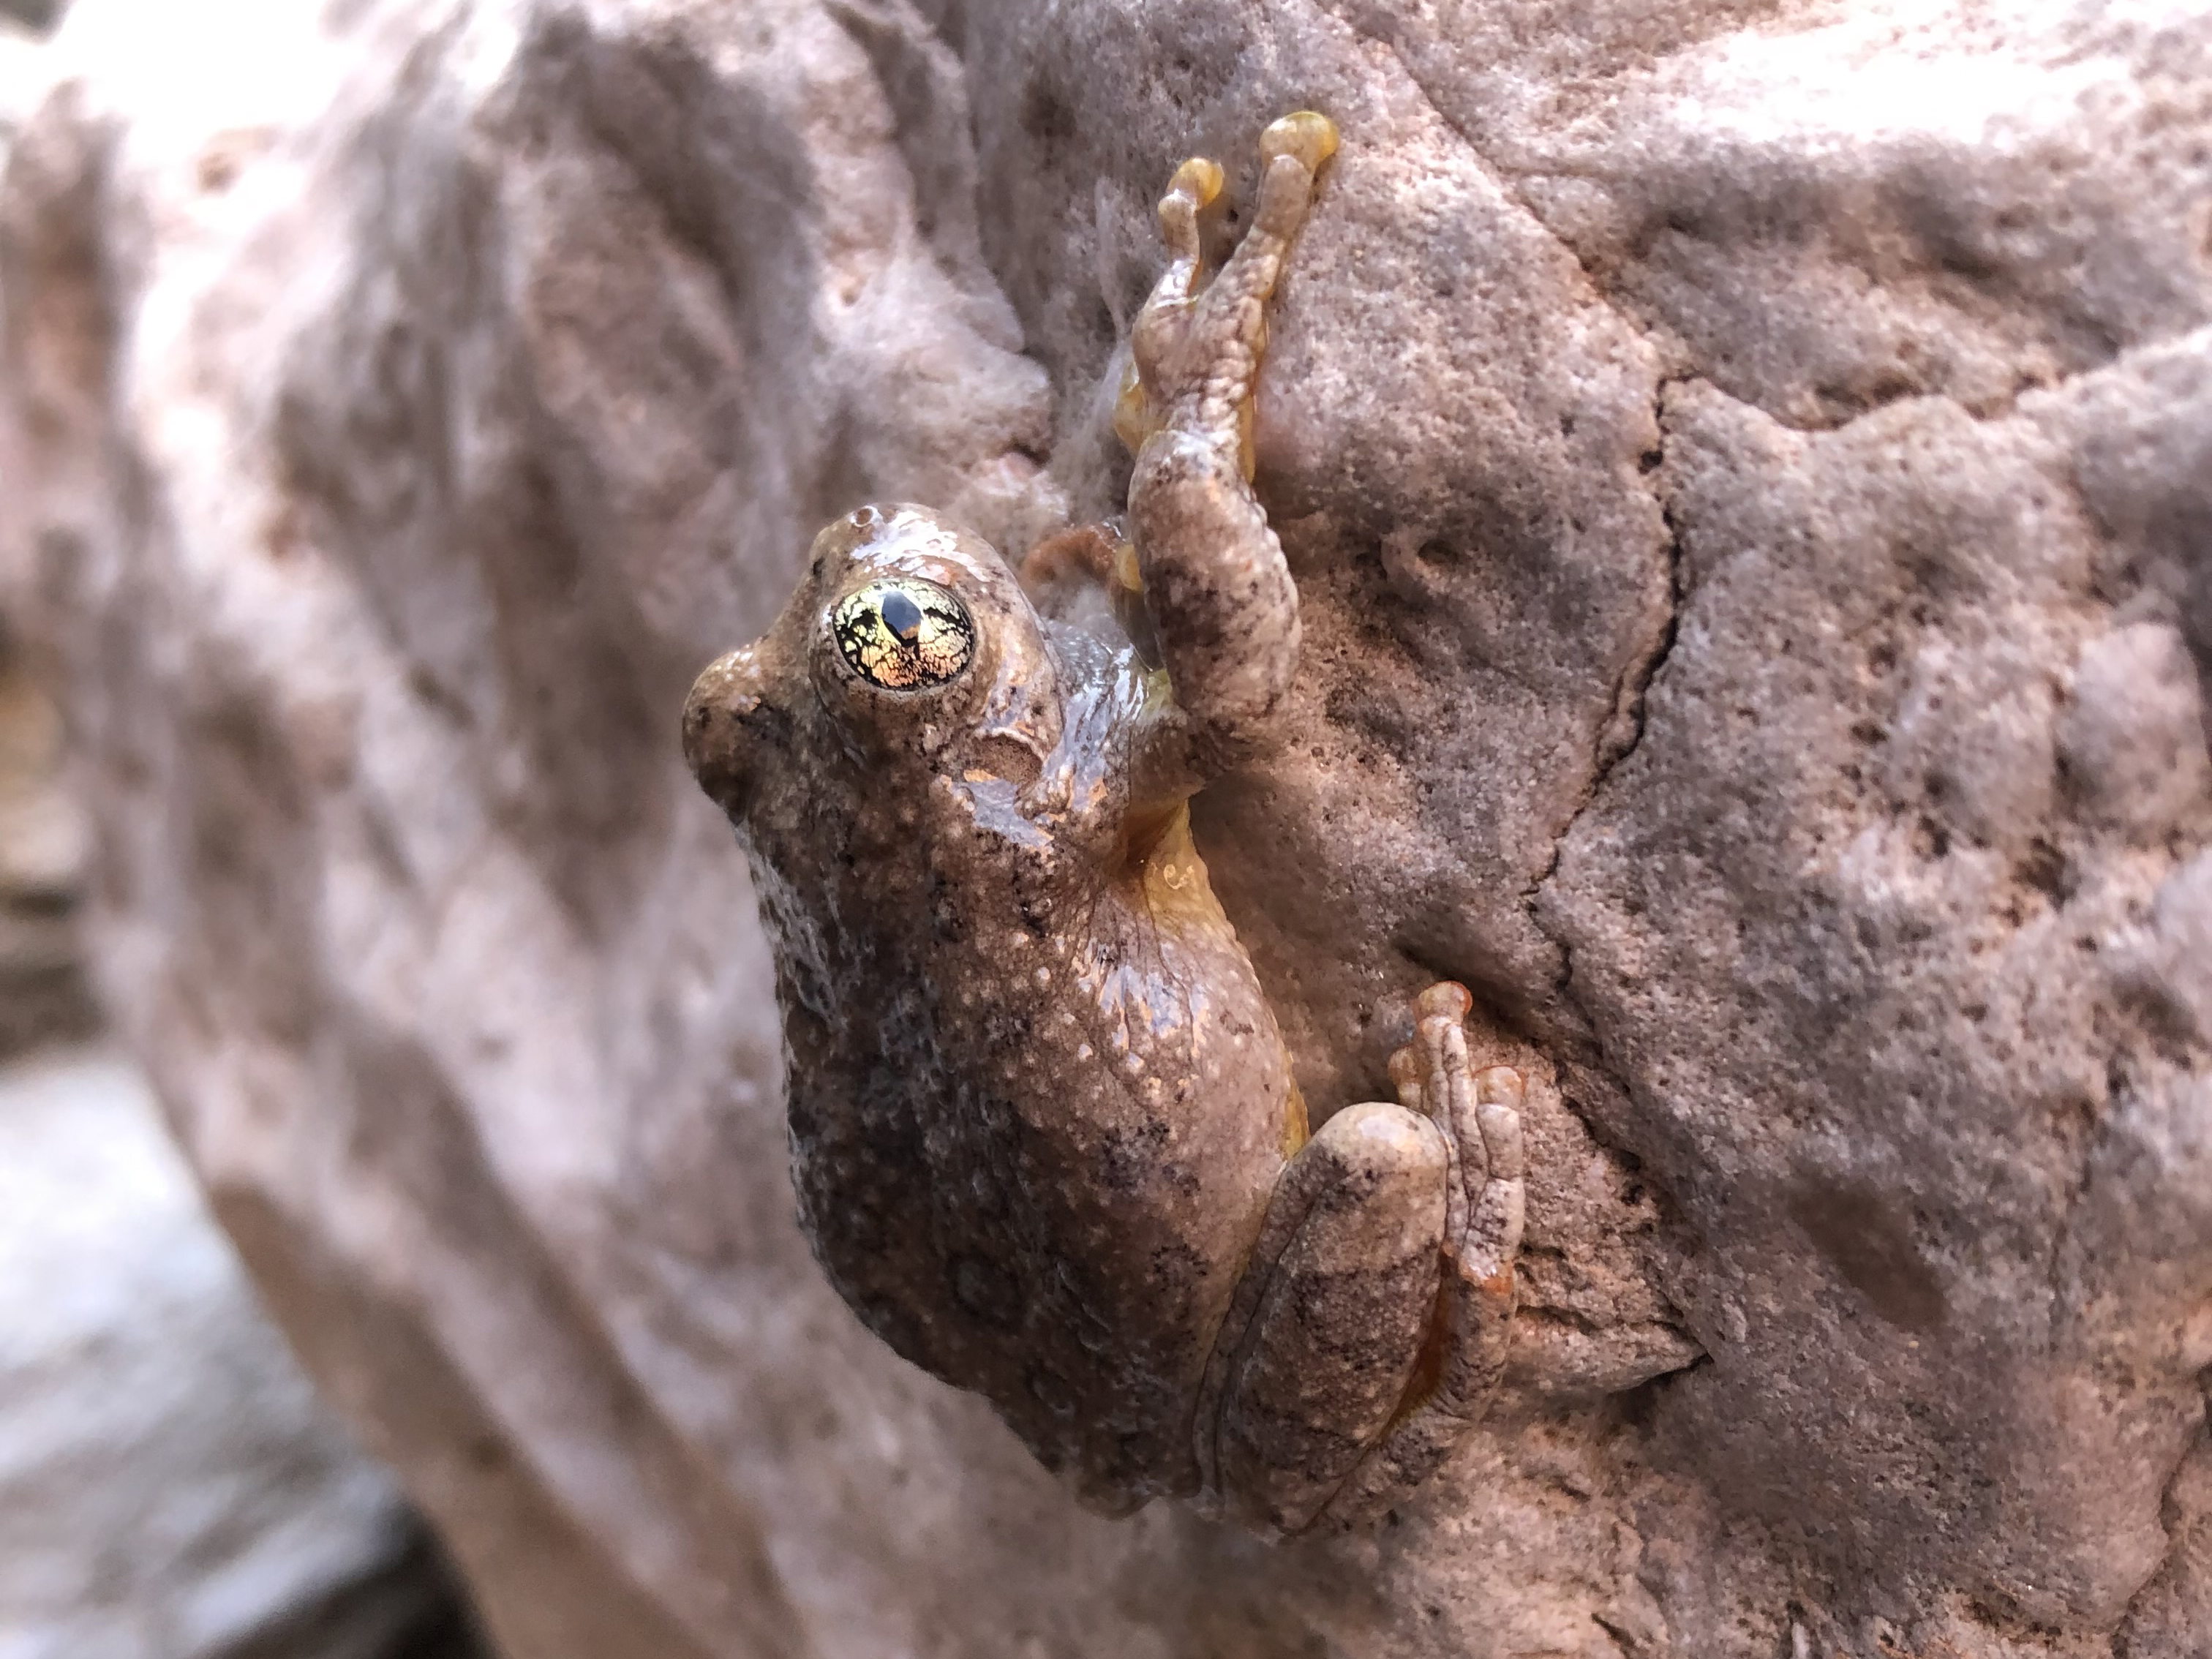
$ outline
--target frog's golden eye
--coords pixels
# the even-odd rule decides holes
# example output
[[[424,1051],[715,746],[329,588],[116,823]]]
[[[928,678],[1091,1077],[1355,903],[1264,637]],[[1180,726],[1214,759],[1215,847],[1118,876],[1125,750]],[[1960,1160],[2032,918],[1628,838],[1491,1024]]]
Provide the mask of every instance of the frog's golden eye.
[[[873,581],[841,599],[832,613],[832,630],[840,651],[853,670],[869,684],[886,690],[908,690],[944,684],[964,672],[974,653],[975,629],[968,611],[954,594],[936,584],[915,578],[891,577]]]

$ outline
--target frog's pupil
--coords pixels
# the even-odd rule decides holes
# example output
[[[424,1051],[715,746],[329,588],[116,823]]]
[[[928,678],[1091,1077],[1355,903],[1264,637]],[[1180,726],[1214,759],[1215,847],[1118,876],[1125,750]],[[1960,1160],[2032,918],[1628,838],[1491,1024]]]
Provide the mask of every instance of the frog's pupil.
[[[886,625],[900,640],[911,643],[916,639],[921,628],[923,614],[919,605],[905,592],[894,589],[884,595],[881,600],[880,613]]]

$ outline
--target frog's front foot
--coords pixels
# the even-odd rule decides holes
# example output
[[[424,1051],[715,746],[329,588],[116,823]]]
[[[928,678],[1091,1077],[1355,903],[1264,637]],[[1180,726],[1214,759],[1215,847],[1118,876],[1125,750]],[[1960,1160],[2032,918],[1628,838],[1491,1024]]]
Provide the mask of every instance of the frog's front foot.
[[[1131,330],[1133,380],[1125,389],[1115,426],[1136,452],[1127,509],[1143,596],[1190,740],[1194,769],[1203,776],[1231,768],[1266,738],[1295,675],[1299,635],[1297,595],[1278,541],[1251,487],[1254,393],[1267,339],[1267,310],[1293,239],[1312,204],[1318,171],[1338,145],[1334,125],[1320,114],[1304,111],[1273,123],[1262,137],[1263,173],[1252,222],[1241,244],[1209,283],[1201,281],[1198,214],[1221,190],[1221,169],[1195,159],[1178,167],[1159,210],[1171,262]]]
[[[1224,171],[1212,161],[1194,157],[1179,166],[1158,210],[1170,262],[1131,330],[1131,368],[1115,409],[1115,429],[1133,453],[1155,433],[1170,426],[1233,449],[1243,477],[1253,476],[1250,441],[1254,386],[1267,343],[1266,312],[1296,234],[1309,213],[1321,169],[1339,148],[1338,130],[1326,116],[1308,110],[1279,118],[1261,135],[1262,175],[1254,222],[1239,246],[1210,283],[1204,280],[1198,218],[1223,190]]]

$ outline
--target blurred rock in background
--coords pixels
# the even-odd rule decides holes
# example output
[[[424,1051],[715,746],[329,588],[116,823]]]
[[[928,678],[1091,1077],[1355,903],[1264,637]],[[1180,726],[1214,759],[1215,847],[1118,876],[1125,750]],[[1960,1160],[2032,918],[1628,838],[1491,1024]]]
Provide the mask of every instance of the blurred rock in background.
[[[86,848],[82,815],[61,786],[61,721],[0,625],[0,1060],[36,1043],[89,1037],[99,1024],[84,975],[73,922]]]
[[[362,1455],[322,1404],[264,1316],[165,1129],[137,1069],[106,1049],[56,1046],[0,1066],[0,1652],[15,1659],[454,1659],[472,1651],[451,1586],[391,1480]]]
[[[0,635],[0,1653],[10,1659],[464,1659],[480,1651],[442,1561],[388,1476],[362,1454],[319,1399],[261,1309],[133,1065],[94,1038],[98,1027],[74,924],[86,843],[81,814],[63,787],[60,719]]]
[[[94,1038],[99,1027],[73,926],[86,847],[82,816],[63,787],[60,719],[0,635],[0,1653],[10,1659],[460,1659],[478,1652],[459,1599],[425,1532],[385,1473],[363,1456],[319,1400],[263,1312],[133,1065]]]
[[[441,1558],[389,1477],[360,1451],[312,1388],[262,1310],[133,1064],[102,1042],[77,927],[88,843],[84,815],[64,786],[64,723],[0,617],[0,1654],[9,1659],[470,1659],[483,1652]],[[0,160],[40,67],[36,39],[0,23]],[[0,16],[44,24],[59,8],[9,0]]]
[[[96,1030],[98,1019],[83,973],[75,918],[88,843],[82,813],[62,787],[62,724],[58,712],[36,684],[4,616],[0,616],[0,1061],[35,1042],[84,1038]],[[60,9],[27,0],[0,3],[0,163],[28,106],[38,95],[43,64],[40,39],[26,26],[49,23]]]
[[[11,20],[31,29],[45,29],[52,27],[62,12],[65,0],[0,0],[0,19]]]

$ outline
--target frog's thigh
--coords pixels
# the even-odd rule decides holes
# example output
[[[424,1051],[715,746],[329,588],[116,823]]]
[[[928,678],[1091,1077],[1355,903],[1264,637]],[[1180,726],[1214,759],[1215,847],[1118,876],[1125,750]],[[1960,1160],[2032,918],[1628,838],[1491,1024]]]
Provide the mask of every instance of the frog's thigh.
[[[1449,1158],[1442,1133],[1426,1116],[1393,1104],[1350,1106],[1330,1119],[1285,1170],[1270,1204],[1303,1210],[1265,1287],[1228,1376],[1219,1429],[1218,1480],[1225,1504],[1250,1522],[1288,1532],[1304,1527],[1384,1430],[1406,1392],[1437,1304]]]

